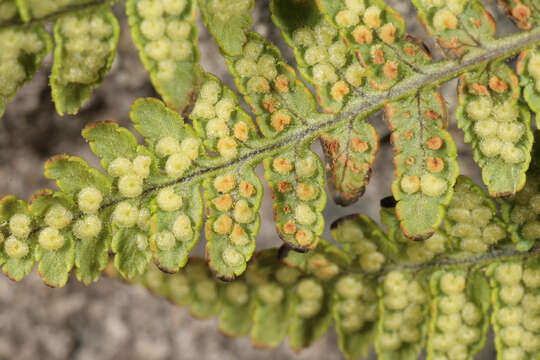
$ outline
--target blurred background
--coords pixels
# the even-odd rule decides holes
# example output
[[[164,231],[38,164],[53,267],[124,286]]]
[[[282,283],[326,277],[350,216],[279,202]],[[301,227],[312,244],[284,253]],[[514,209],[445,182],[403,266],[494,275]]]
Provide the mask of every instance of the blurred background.
[[[0,359],[71,359],[78,360],[101,359],[187,359],[342,359],[333,330],[311,347],[299,353],[292,352],[285,343],[275,349],[254,349],[247,337],[236,339],[227,337],[218,332],[215,319],[202,321],[191,317],[187,311],[151,294],[139,286],[130,286],[108,277],[86,287],[72,278],[62,290],[45,287],[35,271],[18,284],[0,275]],[[48,80],[51,68],[51,54],[47,57],[35,78],[19,92],[16,98],[7,105],[5,115],[0,121],[0,197],[10,194],[26,199],[38,189],[55,187],[43,177],[43,164],[52,155],[62,153],[80,156],[99,169],[99,163],[79,133],[86,123],[101,120],[112,120],[131,128],[128,116],[132,102],[139,97],[157,96],[143,67],[131,39],[123,4],[116,4],[114,9],[121,23],[121,33],[115,62],[103,85],[94,91],[90,101],[77,116],[58,116],[54,110]],[[329,225],[341,216],[353,213],[364,213],[379,221],[379,200],[389,194],[393,178],[392,149],[387,141],[382,143],[371,181],[364,196],[356,203],[346,208],[336,206],[330,198],[325,211],[326,224],[325,237],[329,239]],[[461,172],[480,183],[480,170],[472,161],[470,146],[463,143],[463,134],[456,126],[453,114],[456,104],[456,80],[443,85],[440,90],[451,111],[450,130],[458,146]],[[215,74],[234,90],[234,84],[214,42],[200,21],[201,63],[204,69]],[[289,64],[295,63],[291,52],[280,37],[279,30],[271,24],[268,0],[255,0],[254,29],[278,45]],[[272,201],[266,193],[261,209],[262,225],[257,239],[258,248],[277,247],[282,243],[276,234],[272,217]],[[396,9],[406,19],[408,32],[424,39],[429,38],[418,22],[416,11],[408,0],[387,0],[388,4]],[[484,4],[497,20],[499,36],[516,31],[493,0],[482,0]],[[379,113],[369,119],[383,139],[389,133]],[[477,358],[494,360],[493,344],[489,339],[486,349]],[[194,253],[202,256],[205,239],[201,240]],[[435,59],[440,59],[433,42],[427,41]],[[321,155],[319,143],[313,143],[313,149]]]

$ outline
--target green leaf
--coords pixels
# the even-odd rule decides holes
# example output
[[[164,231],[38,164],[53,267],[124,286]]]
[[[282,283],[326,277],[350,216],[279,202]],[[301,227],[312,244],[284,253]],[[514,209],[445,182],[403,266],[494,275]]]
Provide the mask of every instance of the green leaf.
[[[223,279],[232,280],[236,276],[243,273],[255,249],[255,238],[259,230],[260,222],[259,211],[263,193],[263,187],[252,166],[242,166],[204,181],[206,205],[207,224],[205,230],[207,242],[206,249],[206,255],[209,261],[209,266],[215,271],[217,276]]]
[[[196,45],[197,39],[197,30],[194,24],[196,17],[196,2],[192,0],[170,3],[151,9],[151,4],[142,0],[128,0],[126,6],[132,37],[144,66],[150,73],[152,82],[155,88],[169,106],[180,113],[184,113],[191,107],[200,79],[200,70],[198,64],[199,53]]]
[[[229,336],[233,336],[237,337],[247,335],[251,328],[251,315],[253,307],[253,295],[251,290],[243,279],[237,279],[233,282],[222,284],[222,303],[220,311],[218,315],[219,319],[219,327],[220,331]]]
[[[375,348],[380,360],[413,360],[418,358],[424,347],[428,332],[429,308],[429,287],[425,278],[421,276],[415,279],[413,274],[403,271],[392,271],[387,274],[383,282],[378,288],[379,304],[379,317],[377,325],[377,335],[375,341]],[[395,320],[407,318],[406,322],[402,324]]]
[[[360,196],[362,196],[369,181],[372,169],[371,168],[375,161],[379,146],[379,139],[376,130],[363,119],[350,119],[347,127],[339,128],[327,133],[324,133],[320,138],[326,158],[328,182],[330,186],[330,190],[335,202],[343,206],[347,206],[357,201]]]
[[[491,40],[492,40],[496,30],[495,22],[491,15],[485,10],[480,2],[476,0],[444,2],[437,3],[433,2],[426,2],[419,0],[412,0],[413,4],[417,7],[420,21],[430,34],[437,37],[437,42],[447,57],[460,57],[467,52],[476,50]]]
[[[32,215],[39,218],[38,223],[43,229],[37,234],[40,240],[36,246],[35,258],[39,261],[38,271],[43,280],[48,286],[55,287],[61,287],[65,285],[69,277],[69,272],[73,269],[75,258],[75,239],[70,228],[67,225],[61,228],[59,233],[62,238],[61,244],[51,244],[47,242],[46,233],[55,232],[46,222],[52,222],[46,218],[48,212],[52,211],[59,206],[73,213],[74,207],[72,200],[67,196],[61,193],[54,193],[50,190],[45,190],[35,194],[32,198],[30,209]],[[71,221],[68,217],[66,222]]]
[[[114,265],[125,278],[132,278],[136,275],[143,273],[146,268],[146,266],[152,256],[148,242],[149,242],[148,235],[139,229],[127,228],[128,229],[120,228],[115,230],[111,245],[112,251],[116,254],[114,258]]]
[[[108,6],[73,14],[66,14],[57,20],[54,27],[55,46],[54,62],[51,79],[52,94],[58,114],[76,114],[81,106],[89,100],[93,88],[99,87],[112,65],[119,36],[119,27],[117,19]]]
[[[205,23],[223,53],[233,56],[238,55],[242,52],[242,48],[246,40],[245,31],[251,27],[252,23],[250,12],[253,8],[253,0],[199,0],[198,4]]]
[[[280,238],[290,246],[301,251],[315,248],[318,242],[318,238],[322,233],[324,226],[324,220],[322,212],[326,202],[326,193],[324,189],[324,170],[321,162],[317,155],[310,150],[306,145],[299,145],[293,149],[282,153],[277,157],[264,159],[265,177],[271,189],[274,202],[274,217]]]
[[[447,215],[445,225],[447,232],[451,236],[456,250],[460,251],[476,253],[486,253],[499,242],[503,242],[507,237],[506,230],[504,224],[497,215],[497,209],[493,200],[487,197],[483,189],[481,188],[468,178],[464,176],[459,176],[454,189],[454,195],[452,200],[447,209]]]
[[[321,283],[311,278],[300,279],[293,291],[293,295],[290,302],[291,310],[291,316],[288,334],[288,340],[291,348],[298,351],[309,346],[314,343],[327,332],[332,322],[332,315],[330,309],[330,304],[331,296],[329,292],[333,289],[329,285]]]
[[[532,110],[536,113],[540,112],[540,84],[540,73],[538,69],[540,60],[539,47],[537,46],[521,52],[516,65],[517,72],[520,76],[519,83],[523,89],[523,96]]]
[[[2,270],[6,276],[15,281],[19,281],[33,269],[34,265],[34,254],[36,243],[36,236],[30,232],[32,225],[32,221],[31,214],[26,203],[13,196],[6,196],[0,200],[0,222],[3,226],[2,233],[2,239],[6,239],[3,244],[0,256],[0,263],[3,263]],[[5,236],[11,233],[11,235]]]
[[[491,63],[487,68],[469,72],[461,76],[461,80],[459,88],[459,105],[456,111],[457,125],[465,131],[465,141],[470,142],[473,148],[474,159],[482,168],[482,179],[487,186],[490,195],[495,197],[508,196],[523,188],[526,179],[525,174],[530,162],[530,153],[533,140],[529,110],[519,102],[519,89],[516,76],[510,68],[503,63]]]
[[[190,310],[195,317],[202,318],[206,318],[216,314],[218,312],[221,305],[220,296],[220,289],[219,289],[215,279],[210,272],[202,259],[196,258],[192,258],[186,267],[184,271],[189,281],[193,298],[192,302],[189,304]]]
[[[52,42],[50,37],[42,25],[36,24],[20,27],[8,27],[0,29],[0,41],[3,50],[0,56],[0,103],[6,102],[13,98],[22,85],[30,80],[38,69],[42,60],[52,47]]]
[[[427,348],[427,358],[434,359],[441,356],[460,356],[466,359],[472,359],[484,346],[489,326],[489,312],[490,304],[489,285],[484,275],[476,271],[469,272],[469,269],[456,269],[437,270],[430,278],[430,287],[433,298],[431,307],[430,332]]]
[[[393,132],[392,139],[395,155],[394,161],[396,178],[392,185],[392,191],[397,202],[396,211],[403,234],[412,239],[425,239],[432,235],[441,224],[444,214],[444,206],[450,202],[453,193],[452,189],[459,172],[456,156],[456,148],[452,138],[448,132],[444,130],[447,122],[447,112],[443,99],[434,89],[426,88],[414,96],[395,102],[390,103],[385,106],[385,118]]]
[[[360,214],[354,214],[337,219],[331,226],[332,237],[343,246],[343,248],[352,261],[350,266],[354,268],[359,265],[362,272],[371,273],[379,272],[387,262],[388,258],[394,256],[396,249],[388,240],[387,236],[380,228],[376,222],[366,215]]]
[[[338,337],[338,346],[347,359],[355,359],[367,357],[376,333],[376,324],[379,313],[378,313],[376,289],[376,281],[363,275],[343,275],[335,284],[332,295],[333,299],[332,304],[332,314],[335,322],[335,326]]]

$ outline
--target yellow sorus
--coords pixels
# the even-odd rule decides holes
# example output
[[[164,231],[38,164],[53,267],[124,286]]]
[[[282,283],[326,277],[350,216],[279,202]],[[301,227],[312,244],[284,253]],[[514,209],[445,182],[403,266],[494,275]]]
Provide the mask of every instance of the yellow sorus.
[[[100,234],[102,227],[102,223],[100,219],[95,215],[89,215],[83,218],[76,221],[73,226],[73,232],[76,237],[81,240],[89,240],[94,238]]]
[[[47,227],[40,231],[38,238],[40,245],[44,248],[48,250],[55,250],[60,248],[64,245],[65,241],[64,236],[60,233],[58,229],[51,227]]]
[[[181,196],[177,194],[172,187],[168,187],[160,190],[156,198],[159,208],[165,211],[175,211],[181,208],[183,202]]]
[[[176,238],[181,241],[190,241],[193,235],[193,231],[190,218],[184,214],[179,214],[172,226],[172,232]]]
[[[19,213],[12,216],[9,221],[9,229],[11,233],[15,236],[20,239],[26,239],[31,231],[31,220],[29,216],[25,214]]]
[[[57,229],[62,229],[66,227],[72,220],[73,216],[71,212],[67,209],[61,205],[57,204],[51,207],[47,212],[44,218],[44,220],[47,225]]]
[[[124,201],[117,204],[115,209],[113,213],[113,221],[117,226],[124,227],[132,227],[137,223],[139,212],[136,206],[133,205],[126,201]]]

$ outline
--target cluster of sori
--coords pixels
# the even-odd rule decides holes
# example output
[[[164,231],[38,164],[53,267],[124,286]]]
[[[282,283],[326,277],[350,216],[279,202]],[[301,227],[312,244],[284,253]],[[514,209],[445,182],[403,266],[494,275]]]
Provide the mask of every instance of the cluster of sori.
[[[10,20],[12,20],[17,17],[18,13],[17,7],[15,1],[13,0],[0,0],[0,22],[6,22]]]
[[[380,231],[374,230],[378,228],[375,222],[365,215],[345,217],[332,225],[332,237],[343,245],[344,250],[356,258],[359,266],[364,271],[370,273],[378,272],[382,268],[386,261],[385,255],[380,251],[379,247],[384,240],[384,234]]]
[[[426,162],[428,172],[424,173],[421,177],[408,175],[404,174],[401,179],[400,184],[401,190],[407,194],[411,195],[420,191],[425,195],[433,197],[436,197],[440,196],[446,192],[448,188],[448,184],[446,180],[440,176],[434,175],[441,172],[444,168],[444,160],[440,158],[434,157],[435,158],[430,157]],[[432,141],[428,145],[435,146]],[[414,163],[415,159],[410,160]]]
[[[150,60],[152,68],[157,69],[155,72],[158,81],[166,83],[174,80],[177,73],[177,65],[182,62],[191,61],[194,55],[194,50],[192,42],[190,38],[194,33],[191,15],[187,0],[134,0],[136,4],[136,10],[139,16],[136,23],[131,26],[137,27],[142,37],[142,55]]]
[[[233,92],[229,89],[222,86],[218,79],[206,73],[206,79],[201,85],[198,97],[193,110],[190,116],[194,121],[194,127],[205,140],[205,145],[212,151],[217,151],[220,155],[226,159],[231,159],[237,156],[239,148],[243,146],[246,141],[254,136],[255,130],[251,118],[243,110],[238,107],[238,101]]]
[[[533,171],[527,178],[527,181],[523,189],[515,195],[515,197],[511,200],[512,204],[509,210],[509,220],[511,224],[511,228],[516,227],[518,235],[530,244],[534,244],[536,240],[540,239],[540,181]]]
[[[333,315],[336,322],[336,326],[342,331],[346,333],[353,333],[371,329],[377,319],[378,315],[377,294],[376,296],[375,282],[358,275],[344,275],[335,283],[335,287],[333,307]]]
[[[375,343],[376,347],[382,352],[389,352],[394,353],[402,350],[408,346],[417,346],[421,345],[426,331],[426,323],[422,324],[427,314],[429,307],[429,297],[427,292],[418,280],[412,279],[410,274],[399,271],[392,271],[386,275],[380,288],[380,306],[382,310],[379,319],[380,327]]]
[[[437,31],[454,30],[458,27],[458,16],[463,13],[469,0],[423,0],[423,5],[428,9],[437,8],[433,13],[431,21],[434,27]]]
[[[62,62],[61,70],[57,74],[59,82],[67,83],[91,84],[100,80],[102,70],[110,62],[109,58],[114,55],[115,45],[113,27],[109,22],[110,18],[106,14],[105,12],[98,11],[93,13],[83,14],[74,14],[66,15],[60,18],[55,25],[59,30],[58,35],[61,39],[62,49],[62,56],[57,56],[57,60]]]
[[[348,94],[352,91],[350,87],[357,88],[362,85],[365,74],[365,70],[356,60],[353,53],[346,45],[336,29],[329,25],[322,19],[319,23],[312,27],[305,27],[295,30],[292,35],[292,39],[295,47],[299,52],[298,57],[303,60],[303,65],[301,62],[301,69],[308,80],[318,86],[319,90],[329,94],[334,101],[343,102]]]
[[[299,281],[296,285],[295,289],[298,300],[294,309],[295,313],[300,317],[304,319],[309,319],[319,314],[322,308],[325,295],[325,291],[322,285],[316,280],[311,278],[307,278]]]
[[[489,158],[494,158],[498,156],[505,162],[511,164],[522,163],[526,158],[524,150],[520,148],[518,143],[526,134],[526,129],[525,125],[529,122],[524,121],[525,115],[521,110],[519,105],[515,99],[509,99],[501,102],[495,101],[488,91],[477,95],[467,103],[465,111],[467,116],[474,121],[473,128],[474,132],[481,140],[479,143],[479,149],[483,155]]]
[[[418,264],[424,263],[434,258],[438,255],[443,253],[447,250],[448,238],[444,231],[439,230],[437,231],[427,239],[421,242],[412,240],[405,237],[399,228],[395,228],[396,237],[395,237],[397,241],[405,246],[405,253],[407,258],[411,263]]]
[[[540,354],[540,269],[537,264],[522,264],[518,262],[508,262],[493,265],[490,269],[494,304],[493,318],[497,351],[501,354],[501,359],[512,360],[536,359]]]
[[[210,251],[210,265],[216,269],[220,270],[217,264],[222,261],[227,267],[241,267],[233,273],[241,273],[254,248],[254,239],[258,229],[259,223],[258,211],[262,194],[262,186],[251,169],[251,174],[228,173],[217,176],[211,182],[205,183],[205,198],[207,199],[208,217],[206,233]],[[229,271],[219,271],[224,277]],[[216,252],[220,259],[216,259]]]
[[[488,251],[489,247],[506,238],[506,231],[503,223],[496,215],[497,211],[496,207],[492,200],[487,197],[482,189],[470,180],[460,176],[454,188],[454,195],[447,209],[446,226],[448,232],[453,238],[458,249],[464,251],[478,253],[483,253]]]
[[[27,28],[8,28],[0,30],[0,41],[3,50],[0,54],[0,97],[11,97],[16,91],[30,75],[30,71],[35,71],[30,63],[34,63],[34,59],[30,62],[23,62],[22,59],[29,56],[35,58],[41,57],[41,53],[47,48],[47,43],[41,31],[33,27]]]
[[[308,149],[296,149],[296,151],[290,151],[272,159],[265,159],[265,176],[269,182],[273,193],[274,201],[275,217],[280,234],[284,241],[301,248],[313,248],[316,244],[324,223],[321,213],[325,203],[325,193],[322,187],[324,173],[320,159]]]
[[[307,261],[306,271],[312,274],[318,278],[322,280],[328,280],[333,278],[340,273],[340,267],[333,261],[331,261],[326,255],[319,253],[309,255],[309,259]]]
[[[200,144],[198,139],[190,137],[187,137],[180,142],[177,138],[170,136],[165,136],[158,140],[155,146],[155,151],[162,161],[165,161],[164,170],[169,177],[176,179],[180,178],[193,164],[193,163],[199,156],[199,150]]]
[[[295,73],[280,62],[281,57],[277,49],[268,43],[266,43],[256,34],[248,33],[248,40],[244,46],[241,56],[227,58],[230,67],[237,77],[240,91],[246,95],[246,101],[252,106],[252,110],[261,117],[258,120],[262,133],[266,136],[273,136],[294,126],[298,120],[292,112],[288,110],[283,98],[293,91]]]
[[[487,314],[483,313],[478,305],[473,302],[475,298],[470,296],[467,292],[467,271],[450,270],[435,273],[431,279],[434,295],[433,316],[431,320],[431,332],[428,342],[428,352],[433,360],[463,360],[470,359],[478,349],[478,344],[482,345],[487,327]]]

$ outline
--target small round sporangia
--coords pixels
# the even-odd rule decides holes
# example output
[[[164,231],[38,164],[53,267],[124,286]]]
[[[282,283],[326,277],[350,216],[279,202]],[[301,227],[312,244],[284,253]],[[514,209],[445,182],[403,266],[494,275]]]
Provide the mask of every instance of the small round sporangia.
[[[295,237],[295,238],[299,245],[305,247],[309,246],[313,243],[314,237],[313,232],[312,232],[308,230],[300,230],[296,232]]]
[[[321,302],[318,300],[301,300],[296,306],[295,310],[298,315],[299,316],[307,319],[312,317],[316,315],[320,312],[321,306]]]
[[[249,239],[246,233],[240,225],[236,224],[234,224],[232,231],[229,238],[232,244],[239,246],[244,246],[248,244],[249,243]]]
[[[135,174],[129,174],[123,176],[119,178],[118,183],[118,188],[121,195],[125,197],[132,198],[136,197],[142,194],[143,188],[143,179]]]
[[[540,312],[540,297],[537,295],[526,293],[523,298],[522,301],[521,306],[524,310],[525,312],[532,313],[536,313]]]
[[[332,43],[337,35],[337,30],[333,27],[329,25],[324,22],[322,22],[317,25],[316,25],[314,29],[314,33],[316,40],[317,43],[328,46]]]
[[[11,233],[20,239],[26,239],[29,234],[31,230],[31,220],[29,216],[21,213],[14,214],[9,220],[9,229]]]
[[[532,316],[529,315],[531,314],[524,314],[522,321],[522,324],[524,328],[530,331],[534,332],[538,332],[540,329],[540,316],[536,315]]]
[[[388,44],[390,44],[394,43],[395,39],[396,31],[397,31],[395,27],[392,23],[387,23],[382,26],[379,31],[379,35],[384,42]]]
[[[523,273],[523,281],[526,286],[530,288],[536,288],[540,287],[540,269],[526,268]]]
[[[171,249],[175,244],[176,241],[174,235],[169,231],[160,231],[162,232],[155,233],[152,237],[158,249],[163,251],[167,251]]]
[[[423,321],[424,317],[422,306],[417,304],[411,304],[407,306],[408,307],[404,310],[403,314],[405,321],[412,325],[415,325]]]
[[[227,248],[223,251],[222,256],[222,258],[225,264],[229,266],[238,266],[242,265],[245,261],[245,260],[242,254],[236,250],[235,250],[231,248]]]
[[[458,24],[458,20],[454,13],[447,9],[442,9],[437,11],[433,17],[433,25],[436,30],[440,31],[451,30],[455,30]]]
[[[166,60],[169,56],[170,50],[172,47],[170,41],[166,38],[162,38],[157,40],[148,42],[145,46],[144,51],[149,57],[157,61]]]
[[[293,166],[292,162],[282,158],[276,157],[273,161],[273,169],[277,172],[281,174],[286,174],[293,170]]]
[[[172,187],[167,187],[159,190],[158,194],[156,198],[157,203],[160,209],[164,211],[175,211],[181,208],[183,202],[181,196],[177,194]]]
[[[170,47],[170,59],[178,61],[186,61],[192,56],[193,52],[193,46],[191,42],[186,40],[179,40],[171,42]],[[173,72],[173,79],[174,77],[174,71],[176,68],[176,63]]]
[[[144,18],[156,18],[162,16],[164,10],[163,5],[161,1],[149,0],[140,0],[137,4],[137,9],[140,16]]]
[[[507,101],[499,104],[496,104],[493,109],[493,115],[497,121],[502,122],[511,122],[516,120],[519,116],[519,109],[517,103],[511,101]]]
[[[346,317],[341,320],[341,325],[342,329],[346,332],[354,332],[359,330],[363,328],[364,323],[364,319],[358,314],[353,314]]]
[[[150,19],[146,19],[141,22],[140,28],[142,33],[144,37],[150,40],[156,40],[160,38],[164,35],[166,28],[166,21],[162,18],[152,18]]]
[[[228,136],[230,132],[230,130],[227,124],[225,119],[219,118],[214,118],[209,121],[206,125],[206,133],[208,137],[215,138],[222,138]]]
[[[503,142],[500,154],[501,157],[505,162],[513,164],[521,162],[524,160],[524,155],[522,150],[512,144],[507,142]]]
[[[281,109],[272,114],[271,117],[271,122],[272,126],[276,131],[280,132],[280,131],[284,130],[285,127],[291,123],[291,117],[288,111]]]
[[[261,43],[256,41],[248,41],[245,45],[243,51],[244,55],[249,58],[258,58],[262,52],[265,46]]]
[[[194,138],[185,138],[181,143],[180,148],[182,153],[186,154],[189,159],[193,160],[197,159],[197,158],[199,154],[199,141]]]
[[[462,293],[465,289],[465,284],[466,280],[464,276],[458,275],[451,273],[445,273],[440,280],[440,287],[443,292],[448,295],[454,295]]]
[[[235,109],[236,106],[232,99],[227,98],[223,98],[217,102],[215,106],[216,114],[219,119],[222,119],[226,121],[230,119],[231,114]]]
[[[324,293],[323,287],[315,281],[311,279],[306,279],[299,282],[297,286],[297,292],[301,299],[306,300],[319,300],[323,297]]]
[[[234,138],[230,137],[227,137],[223,138],[218,141],[217,148],[221,156],[227,159],[231,159],[235,157],[238,153],[238,145]]]
[[[523,273],[523,269],[521,264],[513,263],[507,263],[498,265],[495,271],[495,277],[498,282],[504,285],[508,285],[509,286],[514,285],[518,285],[522,278]]]
[[[378,6],[374,5],[372,5],[365,10],[363,17],[363,22],[368,26],[375,29],[379,28],[381,25],[381,20],[380,18],[382,11]]]
[[[446,333],[454,333],[461,327],[462,323],[460,314],[449,314],[447,315],[440,315],[437,319],[436,324],[438,329],[443,332]]]
[[[447,237],[439,232],[437,232],[424,241],[424,245],[428,251],[437,254],[444,252],[444,251],[446,247],[447,240],[448,242]]]
[[[301,275],[300,271],[293,267],[287,266],[281,266],[275,273],[275,277],[279,283],[286,285],[290,285],[295,283],[300,275]]]
[[[359,262],[362,269],[367,272],[376,272],[380,270],[385,261],[385,256],[381,253],[377,251],[365,254],[362,254],[359,259]]]
[[[297,222],[303,225],[310,225],[314,223],[317,219],[317,217],[316,213],[312,210],[310,206],[304,204],[300,204],[296,206],[295,213],[295,218]]]
[[[257,75],[257,66],[256,62],[252,59],[246,58],[242,58],[238,60],[237,60],[235,64],[235,68],[238,74],[243,77],[251,77]]]
[[[276,67],[276,58],[272,55],[268,54],[264,54],[258,59],[257,65],[258,73],[263,76],[270,80],[274,79],[278,73]]]
[[[421,336],[420,331],[417,327],[414,327],[410,325],[405,325],[405,326],[401,328],[399,332],[401,340],[406,343],[415,343],[419,341]]]
[[[458,340],[464,344],[467,345],[473,344],[479,340],[481,335],[479,329],[472,327],[463,325],[457,332],[458,336]]]
[[[111,162],[108,167],[108,172],[111,176],[116,177],[127,175],[133,171],[133,166],[132,162],[128,159],[123,157],[118,157]]]
[[[213,182],[214,187],[218,193],[226,193],[234,189],[236,185],[235,179],[234,178],[232,174],[223,174],[225,175],[220,175],[215,178]]]
[[[113,221],[117,226],[124,227],[130,227],[134,226],[137,222],[139,213],[137,207],[133,205],[126,201],[124,201],[117,204],[113,213]]]
[[[339,77],[336,73],[335,68],[331,64],[325,63],[319,63],[314,66],[312,70],[313,76],[313,81],[318,84],[323,85],[330,83],[334,83],[338,81]]]
[[[315,40],[313,32],[308,28],[300,28],[295,30],[292,37],[293,41],[296,46],[301,46],[308,47],[314,44]]]
[[[524,131],[524,128],[522,124],[517,122],[511,122],[507,123],[499,123],[497,130],[497,137],[503,141],[508,142],[514,143],[520,139]]]
[[[399,330],[404,324],[403,314],[400,312],[395,312],[393,313],[389,313],[384,319],[383,323],[383,327],[385,330],[394,331]]]
[[[283,299],[284,295],[284,290],[276,284],[272,283],[268,283],[262,285],[258,287],[257,291],[258,295],[262,301],[270,305],[276,305],[280,303]]]
[[[496,316],[498,323],[504,326],[510,326],[517,325],[521,323],[522,319],[524,319],[523,315],[523,310],[519,307],[503,307],[497,312]],[[462,313],[463,317],[466,322],[470,317],[465,312],[467,305]],[[476,318],[479,318],[479,311],[477,316],[476,314]],[[475,323],[469,324],[474,325]],[[476,323],[480,321],[478,320]]]
[[[247,141],[249,134],[249,127],[245,122],[241,121],[239,121],[234,125],[233,132],[235,138],[242,142],[243,142]]]
[[[362,85],[363,81],[364,78],[366,74],[366,70],[359,64],[351,64],[345,71],[345,78],[348,83],[355,87],[358,87]]]
[[[448,187],[447,181],[441,177],[437,177],[431,174],[424,174],[421,178],[421,189],[424,194],[428,196],[434,196],[434,197],[442,195],[446,191]]]
[[[407,281],[403,274],[397,271],[393,271],[388,273],[384,280],[384,287],[385,293],[396,295],[400,295],[406,292],[408,282]]]
[[[191,26],[188,22],[184,21],[180,21],[175,19],[168,21],[167,26],[167,36],[173,40],[178,40],[187,39],[191,31]]]
[[[508,346],[515,346],[519,345],[522,336],[524,332],[523,328],[520,326],[509,326],[511,327],[506,327],[502,329],[501,328],[501,333],[500,333],[502,341]]]
[[[353,299],[344,299],[346,300],[339,301],[338,304],[338,310],[340,314],[345,315],[350,315],[357,314],[361,312],[363,307],[363,303],[361,301]]]
[[[297,194],[300,200],[306,201],[310,201],[316,199],[318,194],[318,190],[314,185],[303,183],[299,183],[297,189]]]
[[[219,83],[215,81],[211,80],[206,82],[201,86],[199,94],[199,97],[209,103],[214,104],[217,102],[221,94],[221,87]]]
[[[144,179],[148,177],[150,173],[150,166],[152,162],[152,159],[148,156],[142,155],[138,155],[133,161],[133,170],[136,175]]]
[[[213,280],[207,279],[196,283],[195,287],[195,291],[197,295],[202,301],[207,302],[214,302],[217,298],[218,295],[216,285]]]
[[[161,138],[157,143],[155,147],[156,152],[159,156],[164,157],[169,156],[173,154],[178,153],[181,151],[180,146],[177,139],[167,136],[168,137]]]
[[[444,296],[439,299],[439,306],[442,311],[447,314],[457,313],[462,310],[467,300],[464,294],[460,294],[456,295]]]
[[[537,352],[540,348],[540,338],[538,335],[531,332],[526,331],[523,335],[520,342],[520,347],[525,351],[531,353]]]
[[[500,288],[499,292],[499,296],[502,302],[509,305],[516,305],[520,303],[522,299],[524,294],[524,290],[522,286],[518,285],[514,285],[510,286],[504,286]]]
[[[428,298],[427,294],[422,287],[419,282],[414,280],[414,281],[409,282],[407,288],[407,294],[409,301],[410,301],[417,304],[423,304],[427,302]]]
[[[353,11],[357,13],[360,13],[364,11],[365,9],[365,4],[364,0],[345,0],[345,5],[348,9]]]
[[[360,19],[357,13],[357,12],[349,10],[342,10],[336,15],[335,20],[338,26],[343,27],[350,27],[355,25],[359,23]]]
[[[315,158],[310,156],[309,157],[303,158],[295,162],[296,168],[296,174],[297,174],[299,178],[308,178],[314,175],[317,170],[317,162]]]
[[[330,93],[333,99],[337,101],[342,101],[344,96],[345,96],[350,93],[350,90],[348,85],[343,81],[337,81],[332,87],[330,91]]]
[[[269,83],[267,79],[261,76],[254,76],[248,80],[246,86],[249,93],[264,94],[270,92],[271,88]]]
[[[456,340],[454,334],[446,334],[434,333],[436,334],[432,335],[431,341],[433,348],[434,349],[440,352],[446,352],[455,346],[456,342]],[[446,359],[446,357],[443,358]]]
[[[7,255],[11,258],[16,259],[20,259],[24,257],[29,253],[29,249],[28,245],[24,242],[19,240],[14,236],[9,236],[4,245],[4,249]]]
[[[240,195],[247,198],[252,197],[255,193],[256,191],[254,185],[245,181],[242,181],[239,186],[239,191]]]
[[[180,178],[191,165],[191,161],[185,154],[181,153],[175,153],[168,158],[165,166],[165,170],[168,176],[175,178]]]
[[[336,285],[336,290],[339,295],[345,298],[350,298],[354,299],[359,297],[363,291],[363,287],[362,283],[351,276],[345,276],[340,278]]]
[[[405,193],[409,194],[413,194],[419,191],[420,187],[420,180],[421,179],[416,176],[405,176],[407,175],[403,176],[400,182],[401,188]]]
[[[179,214],[173,224],[171,229],[176,238],[180,241],[188,241],[192,239],[193,234],[193,230],[190,219],[187,215],[183,214]]]
[[[254,215],[253,211],[250,207],[247,201],[242,199],[237,202],[234,206],[234,210],[233,215],[235,221],[242,224],[249,223],[253,221]]]
[[[212,202],[217,210],[223,212],[227,211],[232,207],[233,203],[233,199],[231,195],[229,194],[225,194],[223,195],[218,197],[212,200]]]
[[[402,343],[401,344],[401,339],[398,333],[383,333],[378,337],[378,341],[382,349],[389,351],[393,351],[398,349],[401,347]]]
[[[83,240],[88,240],[92,239],[96,237],[100,234],[102,227],[102,223],[100,219],[95,215],[88,215],[76,221],[73,226],[73,232],[76,238]]]
[[[225,289],[225,293],[228,300],[232,303],[237,306],[245,305],[249,300],[249,292],[247,285],[243,283],[239,282],[234,282],[227,285]]]
[[[224,234],[228,234],[230,233],[232,229],[233,223],[232,219],[227,215],[226,214],[222,214],[214,221],[213,225],[213,229],[216,233],[224,235]]]
[[[64,236],[60,233],[58,229],[51,227],[47,227],[40,231],[38,238],[40,245],[44,248],[48,250],[55,250],[60,248],[64,245],[65,241]]]

